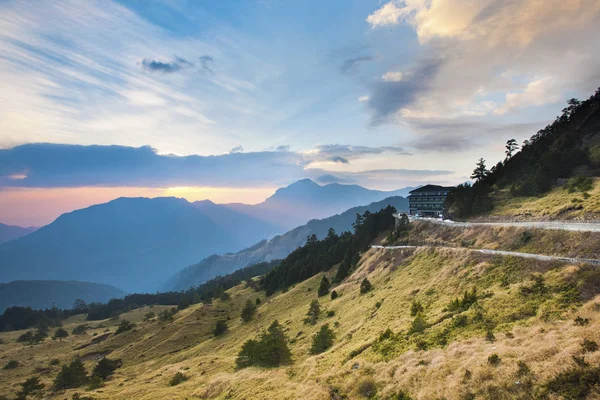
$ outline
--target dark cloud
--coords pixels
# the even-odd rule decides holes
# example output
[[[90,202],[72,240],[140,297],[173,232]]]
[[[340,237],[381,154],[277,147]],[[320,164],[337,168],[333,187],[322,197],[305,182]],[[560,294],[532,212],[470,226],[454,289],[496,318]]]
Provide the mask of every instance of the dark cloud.
[[[170,62],[165,62],[149,59],[144,59],[141,64],[144,69],[151,72],[158,72],[166,74],[176,72],[186,68],[192,67],[194,65],[186,60],[180,57],[176,57],[174,61]]]
[[[315,178],[315,180],[319,183],[323,184],[340,183],[347,184],[351,183],[355,183],[355,181],[349,178],[337,175],[329,174],[323,174]]]
[[[368,102],[366,102],[372,113],[371,125],[375,126],[389,121],[389,118],[399,110],[412,104],[417,98],[419,94],[428,91],[430,84],[440,67],[442,61],[436,60],[424,62],[417,68],[400,81],[377,81],[372,84]]]
[[[243,147],[240,145],[237,146],[231,149],[229,153],[231,154],[236,153],[242,153],[243,151]]]
[[[290,149],[290,145],[279,145],[281,146],[277,146],[275,150],[278,151],[289,151]]]
[[[216,186],[243,187],[285,183],[306,177],[301,155],[291,152],[272,152],[236,153],[212,156],[192,156],[159,155],[153,148],[146,146],[137,148],[120,146],[89,146],[50,144],[39,143],[22,145],[9,149],[0,149],[0,187],[56,187],[99,186],[163,187],[182,186]]]
[[[212,71],[211,66],[214,61],[213,57],[212,57],[208,55],[204,55],[199,57],[199,59],[201,63],[201,67],[202,71],[209,72],[210,74],[214,74],[213,69]]]
[[[332,156],[334,157],[330,157],[329,160],[330,161],[337,163],[349,164],[349,161],[346,159],[340,156]]]
[[[362,55],[364,56],[359,56],[351,58],[344,60],[340,67],[340,71],[344,74],[352,74],[356,72],[359,64],[369,61],[373,61],[373,57],[369,55]]]

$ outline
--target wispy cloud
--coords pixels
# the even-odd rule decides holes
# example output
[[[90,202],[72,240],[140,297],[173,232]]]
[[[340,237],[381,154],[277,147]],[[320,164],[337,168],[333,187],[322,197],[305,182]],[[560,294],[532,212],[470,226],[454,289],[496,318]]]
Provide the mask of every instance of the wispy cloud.
[[[152,72],[168,73],[172,73],[177,72],[183,69],[193,67],[193,64],[184,59],[180,57],[176,57],[173,61],[169,62],[165,62],[154,60],[148,59],[144,59],[141,63],[142,67],[146,70]],[[204,61],[203,66],[204,68]]]

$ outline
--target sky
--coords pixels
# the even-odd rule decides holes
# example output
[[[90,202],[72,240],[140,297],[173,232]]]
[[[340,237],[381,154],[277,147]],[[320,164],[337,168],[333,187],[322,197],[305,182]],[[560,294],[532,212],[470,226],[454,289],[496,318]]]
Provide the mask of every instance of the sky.
[[[600,85],[600,57],[596,54],[600,35],[600,2],[594,0],[345,0],[312,1],[255,0],[23,1],[0,1],[0,222],[24,226],[48,224],[62,213],[123,196],[177,196],[193,200],[210,199],[216,202],[259,203],[280,187],[304,178],[327,183],[358,184],[372,189],[389,190],[429,183],[451,185],[466,181],[480,156],[492,165],[504,158],[504,143],[512,137],[521,142],[551,122],[570,98],[588,98]]]

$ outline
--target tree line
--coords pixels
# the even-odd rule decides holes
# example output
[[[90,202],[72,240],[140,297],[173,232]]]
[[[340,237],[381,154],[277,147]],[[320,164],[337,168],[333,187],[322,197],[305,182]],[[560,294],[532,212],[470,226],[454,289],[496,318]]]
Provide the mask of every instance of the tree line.
[[[568,178],[576,167],[587,166],[590,174],[598,175],[600,166],[591,161],[589,148],[584,145],[583,139],[588,132],[580,128],[583,123],[595,113],[597,114],[600,103],[600,87],[589,99],[582,101],[570,99],[560,115],[551,124],[540,130],[529,139],[524,141],[520,148],[515,139],[507,140],[504,160],[488,169],[483,158],[478,161],[471,177],[474,181],[473,185],[461,184],[449,193],[445,205],[447,215],[457,219],[462,219],[490,211],[493,206],[490,194],[494,188],[508,188],[513,196],[536,196],[544,194],[556,184],[558,178]]]

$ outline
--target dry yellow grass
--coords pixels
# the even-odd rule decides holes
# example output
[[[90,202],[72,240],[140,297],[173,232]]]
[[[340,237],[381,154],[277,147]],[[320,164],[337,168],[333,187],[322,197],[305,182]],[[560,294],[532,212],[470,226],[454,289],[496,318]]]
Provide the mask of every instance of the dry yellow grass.
[[[593,188],[586,194],[579,192],[569,193],[565,188],[557,187],[542,197],[513,197],[506,189],[495,194],[494,209],[483,218],[489,219],[542,220],[595,220],[600,219],[600,178],[595,178]]]
[[[75,392],[98,399],[331,399],[334,390],[352,399],[361,398],[356,389],[359,380],[369,377],[376,382],[379,400],[404,390],[415,399],[460,399],[470,392],[481,398],[517,399],[522,390],[515,375],[518,361],[525,361],[531,370],[535,385],[539,386],[572,364],[571,356],[581,354],[580,342],[585,338],[600,342],[598,299],[561,306],[558,294],[537,303],[537,312],[512,321],[508,317],[528,302],[520,297],[519,288],[530,283],[531,274],[542,274],[550,288],[577,276],[583,267],[472,255],[468,251],[402,250],[371,250],[363,255],[360,266],[348,280],[335,289],[341,296],[334,301],[327,296],[319,298],[323,309],[335,311],[334,317],[322,316],[315,327],[302,323],[310,301],[315,299],[320,275],[269,298],[243,285],[230,289],[231,300],[193,306],[176,314],[174,322],[142,321],[147,309],[133,311],[120,317],[137,322],[136,329],[78,351],[73,349],[90,341],[93,332],[114,331],[118,321],[109,320],[91,323],[102,326],[82,337],[70,336],[62,342],[48,340],[37,346],[24,346],[13,341],[23,332],[0,333],[5,344],[0,345],[0,361],[15,359],[24,364],[17,369],[0,372],[0,395],[11,396],[26,378],[38,374],[48,388],[60,367],[48,365],[56,357],[63,363],[77,355],[86,357],[86,367],[91,371],[93,354],[109,354],[109,358],[123,358],[124,364],[103,388],[87,392],[84,388],[58,393],[46,390],[47,399],[69,399]],[[235,357],[244,341],[254,337],[276,319],[286,328],[294,361],[292,365],[273,369],[250,368],[235,370]],[[452,319],[442,319],[450,301],[472,287],[489,294],[478,302],[483,314],[494,323],[495,343],[485,341],[485,331],[475,326],[449,330],[447,346],[435,344],[436,337],[451,327]],[[329,323],[336,332],[334,347],[315,357],[308,354],[312,336],[323,323]],[[433,325],[421,335],[406,335],[411,324],[410,305],[415,298],[424,305],[426,321]],[[373,347],[380,333],[389,328],[402,338],[386,356]],[[243,323],[239,317],[244,301],[262,299],[257,315],[251,322]],[[229,332],[215,339],[211,333],[216,321],[228,317]],[[372,282],[374,290],[364,295],[359,294],[359,283],[365,276]],[[169,380],[177,372],[183,372],[190,379],[174,387],[169,386]],[[489,366],[486,358],[496,352],[502,360],[498,367]],[[591,319],[588,326],[576,326],[572,320],[577,315]],[[586,361],[598,365],[600,352],[586,354]],[[427,350],[418,350],[416,344],[420,338],[430,343]],[[68,321],[68,331],[82,321],[79,317]],[[352,358],[351,352],[362,347],[364,351]],[[471,378],[465,380],[465,370],[471,371]],[[470,319],[474,314],[472,309],[466,312]],[[510,272],[508,282],[501,279]]]

